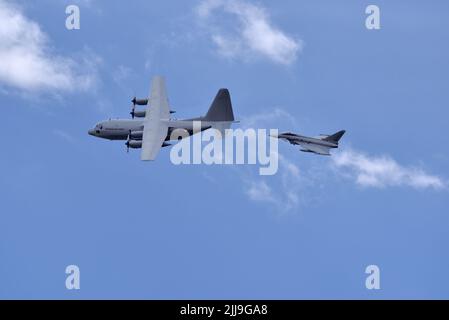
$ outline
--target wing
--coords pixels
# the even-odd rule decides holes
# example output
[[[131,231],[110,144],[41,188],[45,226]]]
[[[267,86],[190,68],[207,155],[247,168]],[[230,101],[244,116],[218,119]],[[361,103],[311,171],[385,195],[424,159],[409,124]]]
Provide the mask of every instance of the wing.
[[[298,145],[299,143],[297,139],[293,138],[281,138],[281,139],[286,141],[293,145]]]
[[[146,116],[144,122],[144,126],[142,142],[141,160],[147,161],[148,160],[155,160],[158,153],[167,136],[169,116],[170,114],[164,78],[158,76],[153,78],[151,87],[151,91],[149,100],[146,111]]]
[[[315,153],[321,155],[330,155],[330,151],[329,153],[330,148],[327,147],[314,144],[299,143],[299,144],[302,148],[301,151],[303,151]]]

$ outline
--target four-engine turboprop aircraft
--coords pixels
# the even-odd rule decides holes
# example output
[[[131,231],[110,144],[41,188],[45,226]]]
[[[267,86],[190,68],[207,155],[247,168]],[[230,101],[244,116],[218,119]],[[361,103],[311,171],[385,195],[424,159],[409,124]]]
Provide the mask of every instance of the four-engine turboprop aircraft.
[[[290,132],[282,133],[276,136],[272,136],[272,137],[285,140],[294,145],[300,145],[301,147],[300,151],[313,153],[321,155],[326,155],[330,156],[329,150],[332,148],[338,148],[339,144],[339,141],[344,134],[346,130],[342,130],[332,135],[321,135],[317,137],[311,137],[303,136],[291,133]]]
[[[101,138],[112,140],[127,140],[126,145],[128,148],[142,148],[141,155],[141,160],[155,160],[156,157],[161,147],[165,147],[170,145],[167,141],[171,140],[172,131],[179,129],[179,134],[176,133],[177,139],[184,138],[207,129],[214,128],[222,132],[226,129],[229,129],[234,120],[234,116],[229,91],[226,89],[220,89],[206,115],[202,117],[182,120],[170,119],[171,112],[169,107],[164,78],[159,76],[153,78],[151,88],[150,97],[147,99],[133,99],[134,106],[131,114],[133,119],[113,119],[100,122],[92,129],[88,131],[90,135]],[[140,105],[146,105],[145,111],[135,111],[135,104]],[[194,122],[202,123],[199,127],[194,126]],[[134,119],[134,117],[143,118],[142,120]]]

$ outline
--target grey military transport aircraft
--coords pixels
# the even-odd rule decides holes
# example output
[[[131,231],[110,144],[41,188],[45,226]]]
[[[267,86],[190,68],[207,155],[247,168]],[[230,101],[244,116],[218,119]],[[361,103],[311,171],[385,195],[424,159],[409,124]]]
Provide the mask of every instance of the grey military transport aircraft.
[[[226,129],[230,129],[231,124],[235,122],[229,91],[226,89],[220,89],[215,98],[206,115],[202,117],[181,120],[171,119],[170,114],[174,112],[170,110],[166,90],[164,77],[157,76],[152,79],[151,91],[148,99],[133,99],[133,108],[131,112],[132,119],[112,119],[100,122],[92,129],[88,131],[90,135],[101,138],[112,140],[126,140],[126,144],[127,148],[141,148],[141,160],[155,160],[156,157],[161,147],[169,146],[172,134],[177,129],[175,136],[178,140],[208,129],[214,128],[222,132]],[[145,111],[135,111],[135,105],[146,105]],[[194,126],[194,122],[201,123],[198,127]],[[141,119],[133,119],[136,117]]]
[[[300,151],[313,153],[321,155],[325,155],[330,156],[330,152],[329,152],[331,148],[338,148],[339,144],[339,141],[346,131],[342,130],[332,135],[322,135],[315,137],[311,137],[303,136],[288,132],[277,135],[276,136],[272,135],[272,137],[284,140],[294,145],[298,145],[301,147]]]

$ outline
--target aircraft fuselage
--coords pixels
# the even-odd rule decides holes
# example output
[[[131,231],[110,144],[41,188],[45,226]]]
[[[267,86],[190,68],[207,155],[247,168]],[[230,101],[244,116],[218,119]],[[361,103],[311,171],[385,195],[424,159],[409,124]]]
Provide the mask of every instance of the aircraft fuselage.
[[[285,134],[279,134],[278,137],[279,139],[283,139],[293,144],[305,143],[306,144],[313,144],[330,148],[338,148],[338,143],[336,143],[329,141],[324,140],[317,138],[310,137],[293,134],[287,134],[289,133]]]
[[[133,139],[140,140],[144,125],[144,120],[134,119],[111,119],[100,122],[92,129],[88,130],[88,134],[96,137],[111,140],[127,140],[130,134]],[[206,130],[212,127],[214,123],[207,121],[202,121],[200,117],[196,119],[180,120],[171,119],[167,121],[169,129],[166,140],[167,141],[171,140],[170,137],[172,131],[176,129],[184,129],[187,136]],[[201,121],[200,126],[194,127],[194,121]]]

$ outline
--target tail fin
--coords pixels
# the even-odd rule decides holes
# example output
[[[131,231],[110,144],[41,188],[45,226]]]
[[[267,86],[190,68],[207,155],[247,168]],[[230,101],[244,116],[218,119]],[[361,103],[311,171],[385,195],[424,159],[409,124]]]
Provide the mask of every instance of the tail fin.
[[[209,121],[234,121],[234,116],[230,96],[228,89],[220,89],[217,94],[206,115],[202,120]]]
[[[339,141],[345,133],[346,131],[344,130],[342,130],[338,132],[323,139],[324,140],[326,141],[338,143]]]

